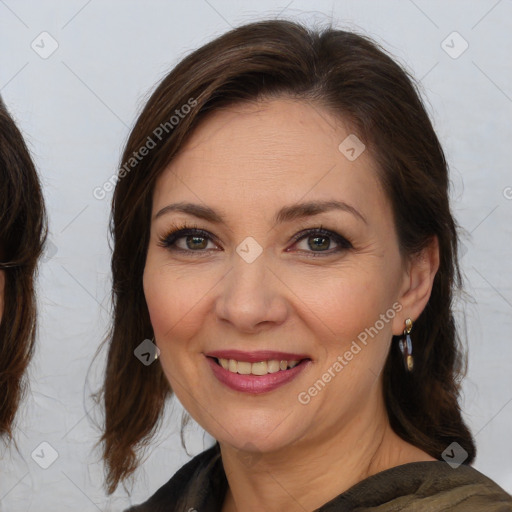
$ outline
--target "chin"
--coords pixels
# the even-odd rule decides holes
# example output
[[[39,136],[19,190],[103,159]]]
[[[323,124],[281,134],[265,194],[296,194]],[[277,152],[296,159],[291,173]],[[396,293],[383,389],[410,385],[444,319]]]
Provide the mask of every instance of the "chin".
[[[291,415],[285,415],[270,422],[267,415],[260,416],[256,415],[251,417],[248,421],[236,416],[232,417],[228,424],[237,427],[235,432],[233,426],[226,431],[217,427],[211,435],[218,440],[221,445],[226,445],[237,450],[253,452],[271,452],[278,451],[287,447],[296,440],[302,437],[302,433],[297,431],[297,424],[291,420]],[[230,416],[223,416],[224,419]]]

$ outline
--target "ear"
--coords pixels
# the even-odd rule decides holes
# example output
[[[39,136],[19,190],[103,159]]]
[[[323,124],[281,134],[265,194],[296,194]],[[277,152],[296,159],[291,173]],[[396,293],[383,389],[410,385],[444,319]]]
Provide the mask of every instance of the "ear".
[[[403,279],[403,283],[398,301],[402,306],[400,313],[395,316],[393,323],[393,335],[402,335],[405,327],[405,319],[410,318],[414,322],[420,315],[426,306],[431,294],[434,279],[439,267],[439,244],[437,236],[433,236],[428,245],[419,253],[411,256],[407,264],[404,269]]]

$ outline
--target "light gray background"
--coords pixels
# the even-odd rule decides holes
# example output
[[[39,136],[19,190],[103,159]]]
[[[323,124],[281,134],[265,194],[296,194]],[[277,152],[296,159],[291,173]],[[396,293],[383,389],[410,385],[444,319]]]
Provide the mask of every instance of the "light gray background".
[[[462,263],[472,301],[466,305],[470,356],[463,401],[465,416],[476,437],[479,451],[475,466],[512,493],[512,398],[511,355],[512,274],[511,270],[512,228],[511,118],[512,108],[512,4],[511,0],[453,1],[400,0],[386,1],[280,1],[194,0],[183,2],[111,0],[35,1],[0,0],[0,91],[26,138],[41,174],[50,217],[51,240],[39,280],[40,324],[37,353],[30,369],[31,393],[22,408],[16,437],[19,450],[11,446],[0,454],[0,508],[5,511],[118,510],[147,498],[189,458],[179,443],[180,404],[175,404],[136,478],[131,497],[121,488],[109,500],[102,488],[102,467],[93,446],[99,437],[92,421],[101,419],[89,396],[99,385],[104,352],[93,367],[89,367],[105,331],[109,316],[109,251],[106,234],[110,197],[97,201],[91,193],[116,171],[122,146],[141,106],[158,80],[184,55],[235,25],[263,18],[277,16],[314,23],[329,23],[370,35],[385,46],[421,81],[427,103],[451,166],[452,200],[457,219],[470,235],[464,242]],[[44,441],[58,451],[58,459],[47,469],[42,469],[30,455]],[[451,58],[440,45],[455,30],[470,46],[459,58]],[[58,49],[45,60],[31,48],[32,40],[39,44],[44,30],[58,42]],[[213,440],[195,425],[188,433],[190,454],[197,454]],[[453,35],[447,42],[457,54],[464,42]],[[40,460],[50,457],[48,447]],[[50,48],[51,40],[45,39],[46,52]]]

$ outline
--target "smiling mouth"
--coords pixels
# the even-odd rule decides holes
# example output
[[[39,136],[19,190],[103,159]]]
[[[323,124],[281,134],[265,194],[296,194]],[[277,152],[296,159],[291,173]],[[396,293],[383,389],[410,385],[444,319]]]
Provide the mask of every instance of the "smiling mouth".
[[[298,360],[267,360],[255,362],[239,361],[232,359],[219,358],[215,357],[209,357],[225,370],[235,374],[261,376],[269,374],[287,371],[306,361],[310,361],[309,358]]]

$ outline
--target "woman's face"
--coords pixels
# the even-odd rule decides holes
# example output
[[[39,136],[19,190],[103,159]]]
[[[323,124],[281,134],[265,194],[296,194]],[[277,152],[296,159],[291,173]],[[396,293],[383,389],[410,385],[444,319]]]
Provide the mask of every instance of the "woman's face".
[[[388,353],[392,334],[401,334],[408,311],[401,311],[400,299],[409,282],[400,255],[391,209],[377,178],[372,160],[363,148],[341,122],[322,109],[289,99],[277,99],[253,104],[236,105],[214,114],[198,127],[184,148],[159,178],[155,186],[150,239],[144,276],[144,290],[163,370],[180,401],[195,420],[218,441],[240,449],[250,444],[262,451],[278,449],[299,441],[319,439],[350,421],[382,406],[380,375]],[[166,238],[174,225],[200,229],[202,233],[180,234],[174,241]],[[172,205],[194,204],[198,215],[174,209]],[[319,208],[311,204],[336,203],[338,207]]]

